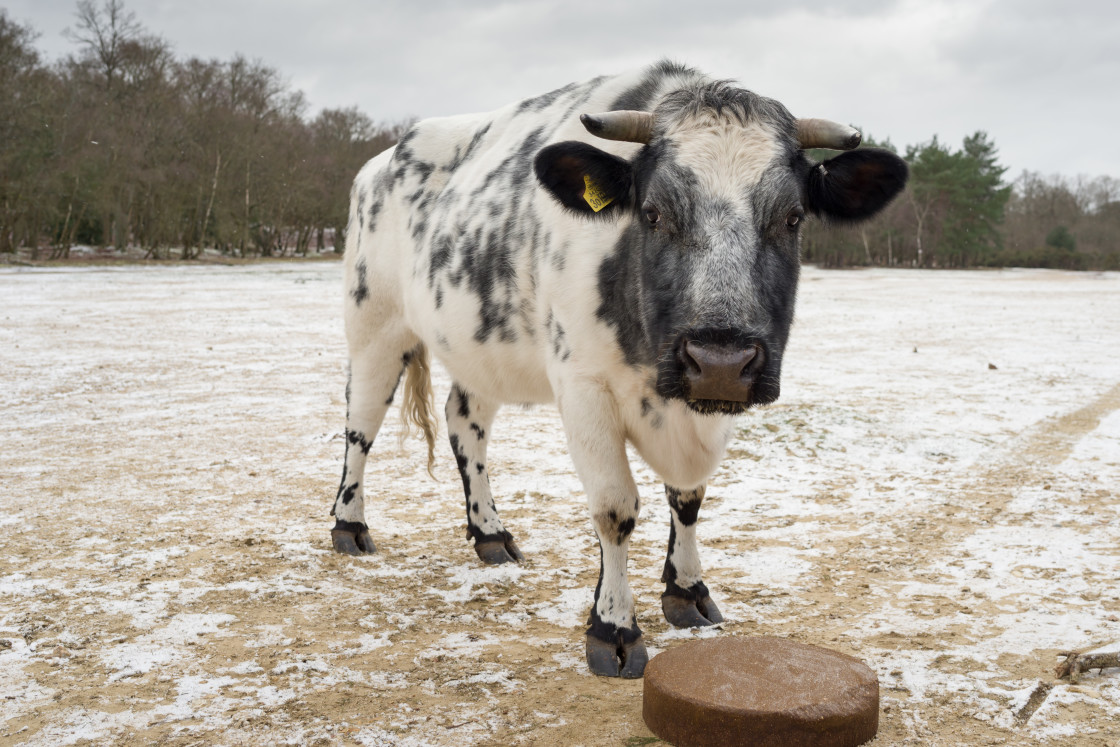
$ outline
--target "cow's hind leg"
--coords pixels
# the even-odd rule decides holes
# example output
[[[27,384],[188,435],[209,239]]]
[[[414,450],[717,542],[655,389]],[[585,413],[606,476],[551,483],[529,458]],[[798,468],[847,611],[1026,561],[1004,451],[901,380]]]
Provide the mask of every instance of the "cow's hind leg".
[[[334,551],[344,554],[355,555],[374,553],[375,547],[369,533],[364,511],[364,475],[367,457],[404,371],[420,351],[414,339],[407,341],[411,349],[400,352],[403,345],[372,345],[352,354],[347,389],[347,413],[345,454],[341,481],[331,512],[337,521],[331,532]]]
[[[666,589],[662,596],[662,608],[667,622],[678,627],[707,626],[722,622],[723,618],[701,578],[701,570],[695,532],[699,509],[703,499],[705,490],[703,486],[690,491],[683,491],[666,485],[666,492],[671,512],[671,524],[668,551],[662,578],[666,585]]]
[[[486,461],[486,453],[490,428],[498,409],[495,405],[467,392],[460,384],[454,382],[446,406],[446,415],[450,442],[462,480],[466,501],[466,513],[468,525],[468,539],[473,538],[476,553],[485,563],[495,565],[524,559],[512,536],[504,527],[498,516],[489,483]]]

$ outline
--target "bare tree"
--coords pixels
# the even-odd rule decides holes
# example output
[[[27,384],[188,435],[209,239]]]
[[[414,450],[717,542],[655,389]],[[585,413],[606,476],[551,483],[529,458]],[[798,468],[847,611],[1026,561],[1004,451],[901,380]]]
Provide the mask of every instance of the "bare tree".
[[[92,0],[78,0],[76,13],[76,27],[65,29],[64,35],[81,46],[88,54],[99,62],[105,78],[106,89],[111,90],[124,62],[126,44],[138,39],[144,32],[132,11],[125,11],[122,0],[105,0],[101,6],[96,6]]]
[[[42,64],[33,44],[37,34],[30,28],[11,21],[4,9],[0,9],[0,252],[13,252],[22,244],[31,244],[34,256],[38,254],[39,226],[49,210],[50,176],[42,167],[43,154],[49,153],[51,134],[44,125],[49,113],[52,82],[49,72]]]

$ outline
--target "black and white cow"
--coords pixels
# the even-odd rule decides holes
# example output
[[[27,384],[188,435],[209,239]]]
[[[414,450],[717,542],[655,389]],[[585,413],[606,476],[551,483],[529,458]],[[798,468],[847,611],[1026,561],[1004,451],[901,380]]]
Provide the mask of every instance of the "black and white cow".
[[[778,398],[781,363],[792,318],[799,271],[799,228],[807,213],[846,223],[871,217],[902,189],[908,174],[903,160],[883,150],[853,150],[818,164],[802,153],[812,146],[848,151],[860,142],[857,131],[828,121],[795,119],[779,102],[666,61],[638,73],[592,79],[488,113],[420,121],[392,148],[366,163],[353,185],[346,250],[346,330],[350,355],[346,457],[335,506],[334,549],[351,554],[374,552],[365,512],[363,476],[369,451],[403,373],[405,413],[428,437],[430,468],[434,433],[428,367],[430,353],[440,359],[454,380],[446,410],[450,442],[462,477],[469,534],[480,559],[491,564],[523,558],[496,511],[486,468],[488,433],[501,404],[557,402],[600,545],[601,568],[586,636],[588,665],[597,675],[640,677],[647,659],[627,577],[627,546],[641,507],[625,449],[628,441],[664,481],[672,516],[662,602],[665,617],[675,626],[709,625],[723,620],[702,579],[694,529],[707,481],[726,451],[736,414]]]

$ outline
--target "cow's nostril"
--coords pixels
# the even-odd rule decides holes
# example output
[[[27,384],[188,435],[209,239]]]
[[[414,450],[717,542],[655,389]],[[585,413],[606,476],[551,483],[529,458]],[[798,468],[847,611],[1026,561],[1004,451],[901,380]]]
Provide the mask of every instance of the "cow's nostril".
[[[743,367],[739,376],[745,377],[754,375],[761,371],[765,363],[765,354],[761,346],[756,344],[751,346],[744,351],[745,355]]]
[[[742,367],[740,370],[740,377],[750,375],[754,369],[752,365],[753,361],[758,357],[760,352],[757,346],[753,345],[741,351],[741,357]]]
[[[694,374],[701,374],[703,370],[703,366],[701,362],[705,357],[705,350],[699,343],[689,340],[680,348],[680,358],[687,371]]]

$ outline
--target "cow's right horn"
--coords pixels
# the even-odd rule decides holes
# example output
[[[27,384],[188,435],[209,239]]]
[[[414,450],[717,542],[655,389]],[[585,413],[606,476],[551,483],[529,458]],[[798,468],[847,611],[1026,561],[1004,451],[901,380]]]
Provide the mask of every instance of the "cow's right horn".
[[[619,110],[594,115],[588,114],[582,114],[579,118],[589,133],[598,137],[611,140],[648,144],[652,138],[653,128],[653,115],[649,112],[629,110]]]
[[[860,144],[862,137],[860,132],[851,127],[828,120],[822,119],[797,119],[797,134],[801,149],[822,148],[836,150],[852,150]]]

